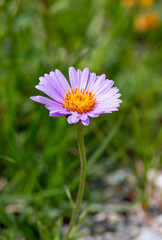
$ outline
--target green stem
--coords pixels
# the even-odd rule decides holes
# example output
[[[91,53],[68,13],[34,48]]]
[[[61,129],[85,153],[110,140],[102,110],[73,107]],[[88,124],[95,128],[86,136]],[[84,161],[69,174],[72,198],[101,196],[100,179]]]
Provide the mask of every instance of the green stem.
[[[75,223],[79,210],[83,195],[85,186],[86,170],[86,160],[85,149],[83,133],[83,126],[81,122],[78,122],[76,125],[77,129],[77,133],[78,143],[79,150],[81,163],[81,168],[80,181],[78,193],[76,202],[72,215],[68,230],[65,236],[64,240],[68,240],[72,229]]]

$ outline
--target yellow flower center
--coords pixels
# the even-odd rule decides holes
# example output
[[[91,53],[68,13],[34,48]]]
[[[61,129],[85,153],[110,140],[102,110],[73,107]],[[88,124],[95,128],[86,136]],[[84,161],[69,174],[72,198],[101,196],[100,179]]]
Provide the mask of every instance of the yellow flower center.
[[[95,93],[94,95],[88,88],[85,92],[85,89],[83,88],[79,89],[79,87],[76,87],[74,91],[73,88],[69,89],[65,94],[63,106],[71,111],[77,112],[80,114],[88,112],[92,110],[95,104],[96,98],[94,97]]]

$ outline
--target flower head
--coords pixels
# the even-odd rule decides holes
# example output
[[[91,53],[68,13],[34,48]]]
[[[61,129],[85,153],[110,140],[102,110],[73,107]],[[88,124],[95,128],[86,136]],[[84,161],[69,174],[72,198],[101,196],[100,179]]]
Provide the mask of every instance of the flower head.
[[[159,25],[160,21],[160,20],[158,15],[154,13],[149,13],[151,14],[142,14],[138,16],[137,17],[134,22],[134,27],[137,32],[142,33],[155,28]]]
[[[67,115],[68,116],[67,120],[69,124],[75,123],[80,120],[86,127],[89,123],[89,117],[95,118],[104,113],[110,113],[113,111],[118,111],[119,104],[122,102],[119,98],[122,95],[118,93],[119,90],[115,87],[112,88],[114,81],[106,79],[106,75],[96,76],[96,74],[90,72],[88,68],[84,68],[83,72],[80,69],[76,70],[72,66],[69,69],[69,73],[70,85],[64,76],[59,70],[55,70],[55,72],[50,72],[50,74],[45,74],[44,77],[40,77],[39,80],[40,80],[39,85],[36,86],[37,89],[43,92],[51,98],[47,98],[42,96],[35,96],[31,97],[31,99],[42,104],[45,104],[45,107],[50,111],[49,115],[54,117],[59,116]]]

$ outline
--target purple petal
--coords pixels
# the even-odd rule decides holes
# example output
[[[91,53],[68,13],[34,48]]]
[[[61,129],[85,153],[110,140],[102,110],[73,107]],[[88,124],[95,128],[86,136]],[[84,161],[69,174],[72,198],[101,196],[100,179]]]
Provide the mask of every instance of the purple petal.
[[[79,118],[79,120],[81,116],[82,115],[76,112],[71,111],[70,113],[75,116]]]
[[[107,112],[118,111],[118,107],[117,109],[118,105],[117,107],[111,107],[101,106],[103,107],[99,107],[95,109],[96,113],[98,111],[103,111],[105,114]]]
[[[72,88],[75,89],[75,87],[79,86],[79,82],[77,73],[74,67],[70,67],[69,70],[69,77]]]
[[[120,96],[121,98],[121,94],[119,93],[115,94],[113,97],[119,98]]]
[[[49,111],[50,109],[50,114],[48,115],[52,116],[54,116],[58,115],[56,116],[68,115],[69,113],[69,111],[62,106],[63,105],[59,103],[45,97],[39,96],[34,96],[29,98],[32,99],[34,101],[38,102],[42,104],[45,104],[45,106]]]
[[[43,104],[50,106],[61,106],[61,104],[57,102],[55,102],[55,101],[45,97],[41,96],[33,96],[29,98],[32,99],[32,100],[37,102]]]
[[[96,105],[97,108],[99,105],[105,107],[105,106],[107,107],[111,106],[112,107],[116,106],[114,107],[119,107],[121,102],[123,101],[119,99],[118,99],[111,100],[113,99],[108,100],[110,99],[106,100],[108,99],[101,101],[103,102],[98,102]]]
[[[64,97],[66,90],[67,89],[63,87],[62,83],[63,82],[59,80],[61,79],[58,79],[55,72],[51,71],[50,74],[46,74],[44,75],[45,77],[49,82],[54,89],[63,97]]]
[[[102,109],[102,110],[94,108],[91,112],[92,113],[96,115],[99,115],[105,113],[105,110]],[[89,114],[88,113],[88,115],[89,115]]]
[[[50,74],[44,74],[44,77],[40,77],[39,79],[40,81],[39,85],[42,86],[44,86],[53,90],[54,88],[54,92],[55,91],[60,95],[63,97],[65,95],[65,91],[62,86],[60,82],[58,80],[55,73],[54,72],[50,72]]]
[[[112,80],[105,80],[103,86],[99,88],[94,91],[96,97],[101,94],[102,95],[107,93],[113,85],[114,83],[114,81]]]
[[[97,100],[102,101],[106,99],[110,99],[109,98],[117,95],[116,93],[120,90],[115,87],[114,87],[110,89],[107,93],[102,95],[103,94],[99,95],[98,94]],[[118,97],[122,96],[120,95],[118,95]]]
[[[63,98],[60,94],[59,96],[58,92],[54,89],[49,88],[51,87],[38,85],[34,87],[37,88],[39,90],[43,92],[50,97],[57,101],[61,103],[63,102]]]
[[[80,119],[76,116],[72,114],[73,115],[70,115],[67,119],[68,123],[71,124],[77,123],[79,120]]]
[[[77,85],[79,88],[81,81],[82,71],[79,69],[77,71],[78,82]]]
[[[87,114],[82,114],[81,117],[81,123],[82,121],[83,125],[88,126],[90,121],[89,120],[89,116],[88,118]]]
[[[97,108],[98,107],[104,107],[115,106],[119,105],[120,102],[119,99],[113,99],[111,98],[106,100],[100,101],[96,101],[95,107]]]
[[[90,91],[94,90],[92,88],[96,80],[96,74],[95,73],[91,73],[89,79],[88,83],[86,88],[90,90]]]
[[[87,85],[89,77],[89,69],[88,68],[84,68],[82,73],[80,85],[80,89],[83,88],[85,89]]]
[[[69,115],[69,112],[65,109],[66,110],[60,109],[54,109],[56,110],[51,110],[49,114],[49,116],[60,116]]]
[[[54,117],[62,116],[66,115],[58,112],[54,112],[56,113],[49,113],[49,116]]]
[[[93,109],[92,111],[88,113],[88,116],[92,118],[95,118],[99,116],[99,114],[93,113]]]
[[[80,119],[82,120],[86,120],[88,116],[87,117],[87,113],[83,113],[82,115],[81,113]]]
[[[70,87],[70,86],[67,80],[61,72],[57,69],[55,71],[56,76],[58,80],[61,84],[63,88],[65,91],[66,93]]]
[[[92,88],[93,92],[96,92],[98,88],[102,87],[103,83],[102,85],[103,81],[105,81],[106,75],[104,74],[102,74],[95,82],[93,86],[93,90]],[[101,86],[100,87],[100,85],[101,85]]]

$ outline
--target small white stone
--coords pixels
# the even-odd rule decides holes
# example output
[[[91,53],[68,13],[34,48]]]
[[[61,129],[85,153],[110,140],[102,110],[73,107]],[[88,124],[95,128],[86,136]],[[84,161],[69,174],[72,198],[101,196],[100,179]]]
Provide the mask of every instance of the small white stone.
[[[91,236],[84,236],[86,237],[82,237],[77,240],[95,240],[95,238]]]
[[[155,169],[151,168],[152,169],[148,170],[147,176],[148,180],[152,182],[155,178],[157,174]]]
[[[112,240],[113,238],[113,234],[111,233],[107,233],[103,234],[103,239],[106,240]]]
[[[162,214],[156,217],[156,221],[158,225],[162,226]]]
[[[161,188],[162,188],[162,173],[160,173],[156,178],[155,183],[156,187]]]
[[[157,233],[151,229],[149,228],[144,228],[141,232],[135,239],[136,240],[162,240],[162,235],[161,235]]]
[[[106,214],[103,212],[101,212],[95,215],[95,220],[98,222],[102,221],[106,219]]]

